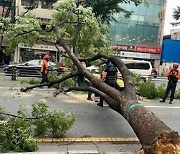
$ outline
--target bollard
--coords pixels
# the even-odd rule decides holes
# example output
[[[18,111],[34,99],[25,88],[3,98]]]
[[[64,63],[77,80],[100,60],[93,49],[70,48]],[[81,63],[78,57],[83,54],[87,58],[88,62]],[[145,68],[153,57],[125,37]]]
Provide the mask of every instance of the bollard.
[[[12,66],[11,70],[12,69],[11,71],[12,73],[11,79],[13,80],[16,80],[16,66]]]

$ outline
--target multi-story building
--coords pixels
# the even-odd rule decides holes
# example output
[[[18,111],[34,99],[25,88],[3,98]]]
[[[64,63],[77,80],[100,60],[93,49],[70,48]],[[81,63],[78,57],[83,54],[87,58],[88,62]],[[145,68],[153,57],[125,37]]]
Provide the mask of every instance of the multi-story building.
[[[14,9],[13,11],[14,5],[14,1],[12,0],[0,0],[0,17],[5,18],[11,18],[12,20],[13,22],[14,20]],[[5,53],[5,44],[3,44],[3,38],[4,28],[2,27],[0,27],[1,28],[0,31],[1,29],[0,42],[0,65],[3,65],[5,62],[5,64],[9,64],[10,56],[7,56]]]
[[[164,17],[166,4],[164,0],[148,0],[148,7],[143,4],[138,5],[140,6],[136,6],[132,4],[120,4],[121,7],[126,10],[130,11],[134,11],[130,17],[131,18],[125,18],[123,14],[121,13],[116,14],[115,17],[117,21],[111,23],[110,30],[111,35],[110,36],[113,44],[112,48],[115,49],[115,54],[123,58],[131,59],[146,60],[150,61],[154,67],[159,68],[162,42],[164,22]]]
[[[118,4],[125,9],[130,11],[134,11],[130,18],[125,18],[123,14],[116,14],[115,16],[117,20],[116,22],[112,22],[110,26],[110,37],[112,41],[113,45],[112,47],[116,50],[115,54],[120,56],[124,58],[137,59],[141,59],[150,61],[155,67],[159,68],[161,49],[162,35],[164,23],[164,19],[165,5],[164,0],[148,0],[148,7],[143,4],[136,7],[134,4]],[[19,44],[17,50],[14,57],[15,62],[20,62],[25,61],[31,59],[38,58],[42,54],[47,53],[56,57],[56,62],[59,58],[59,53],[53,45],[49,45],[41,43],[42,44],[37,44],[32,47],[28,47],[23,44]],[[31,11],[38,18],[45,23],[50,21],[52,13],[51,11],[53,3],[58,0],[53,0],[49,1],[45,0],[35,0],[33,4],[37,7]],[[28,0],[16,0],[16,8],[15,12],[16,16],[22,14],[25,10],[25,9],[29,4]]]
[[[167,35],[163,37],[162,51],[163,51],[161,55],[161,65],[162,63],[161,67],[162,73],[163,75],[163,72],[167,70],[174,65],[172,64],[175,63],[179,63],[179,67],[180,65],[180,49],[179,51],[180,47],[180,30],[178,29],[173,29],[170,31],[170,35]]]
[[[41,42],[41,43],[35,45],[31,47],[26,46],[25,44],[21,43],[18,45],[17,49],[14,54],[14,61],[18,63],[33,59],[40,58],[42,58],[42,55],[47,54],[52,55],[50,56],[55,57],[55,61],[57,62],[59,60],[60,56],[60,54],[56,48],[53,44],[49,44]],[[54,3],[58,0],[49,0],[51,1],[43,0],[35,0],[33,6],[35,6],[35,9],[32,10],[32,14],[36,16],[39,19],[45,24],[47,24],[51,19],[52,11],[51,11],[53,3]],[[17,16],[25,12],[26,11],[26,7],[29,6],[29,1],[27,0],[16,0],[16,5],[15,16]],[[62,49],[61,47],[60,49]]]

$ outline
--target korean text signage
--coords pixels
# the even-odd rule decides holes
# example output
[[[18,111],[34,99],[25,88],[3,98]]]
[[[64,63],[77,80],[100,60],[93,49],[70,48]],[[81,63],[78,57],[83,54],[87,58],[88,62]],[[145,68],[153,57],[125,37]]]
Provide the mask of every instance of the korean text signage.
[[[141,46],[134,46],[120,45],[114,45],[110,47],[116,51],[129,51],[136,52],[149,53],[160,54],[162,51],[162,49],[157,47],[153,47]]]
[[[152,53],[159,54],[163,51],[162,50],[161,48],[153,47],[140,46],[136,46],[135,49],[136,53],[137,52]]]
[[[121,51],[119,56],[122,57],[126,57],[139,58],[146,59],[150,59],[150,54],[146,53],[142,53],[132,52],[127,52]]]
[[[135,51],[135,46],[131,46],[121,45],[114,45],[110,47],[115,50],[126,51]]]
[[[40,44],[36,44],[31,47],[28,46],[22,43],[20,43],[19,42],[18,47],[23,48],[28,48],[40,50],[45,50],[54,51],[58,51],[55,46],[49,45]],[[57,47],[61,50],[65,50],[61,47]]]

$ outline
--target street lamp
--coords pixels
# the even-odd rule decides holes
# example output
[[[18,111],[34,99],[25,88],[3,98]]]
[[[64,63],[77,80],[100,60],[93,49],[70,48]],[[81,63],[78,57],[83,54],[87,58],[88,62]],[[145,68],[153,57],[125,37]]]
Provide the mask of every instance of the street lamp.
[[[3,18],[7,18],[10,17],[14,23],[14,19],[15,13],[14,15],[15,7],[15,0],[0,0],[0,20],[3,20]],[[0,64],[4,62],[7,63],[5,62],[9,63],[10,62],[5,60],[7,59],[4,53],[3,52],[3,39],[4,27],[3,25],[1,30],[0,28],[1,32],[0,41]]]

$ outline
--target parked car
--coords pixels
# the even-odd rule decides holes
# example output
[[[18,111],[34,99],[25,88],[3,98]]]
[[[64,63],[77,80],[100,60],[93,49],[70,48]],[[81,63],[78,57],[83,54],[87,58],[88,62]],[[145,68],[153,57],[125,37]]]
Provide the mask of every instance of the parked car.
[[[152,68],[152,69],[151,73],[152,77],[157,78],[158,74],[156,68]]]
[[[139,60],[134,60],[122,59],[122,60],[128,69],[133,72],[141,75],[141,79],[144,81],[149,80],[147,79],[151,79],[152,66],[150,62],[149,61]]]
[[[7,75],[11,75],[12,73],[12,67],[16,66],[16,75],[19,76],[26,76],[41,77],[41,75],[40,71],[43,60],[41,59],[34,59],[36,60],[31,60],[24,63],[20,64],[9,65],[4,68],[4,73]],[[63,72],[64,72],[62,68],[55,66],[57,65],[53,62],[48,61],[50,62],[48,62],[49,68],[50,71],[55,70],[60,74]]]

